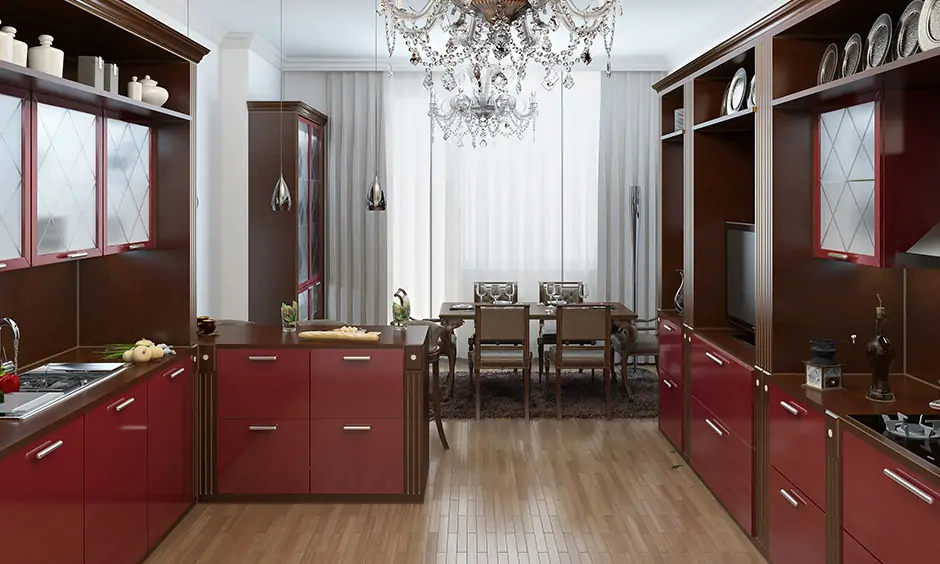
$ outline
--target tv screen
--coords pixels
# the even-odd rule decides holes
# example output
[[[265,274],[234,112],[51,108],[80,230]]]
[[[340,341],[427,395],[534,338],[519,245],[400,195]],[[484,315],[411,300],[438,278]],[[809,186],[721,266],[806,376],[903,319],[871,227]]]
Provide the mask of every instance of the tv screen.
[[[728,322],[753,332],[756,325],[756,237],[754,224],[726,222],[726,313]]]

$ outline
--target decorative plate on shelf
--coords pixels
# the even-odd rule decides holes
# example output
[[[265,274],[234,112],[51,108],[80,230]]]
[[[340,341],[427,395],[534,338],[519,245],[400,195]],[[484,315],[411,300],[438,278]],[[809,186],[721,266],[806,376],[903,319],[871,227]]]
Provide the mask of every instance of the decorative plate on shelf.
[[[742,110],[746,101],[748,90],[747,74],[745,69],[739,68],[736,72],[729,86],[728,105],[726,112],[729,114]]]
[[[756,75],[752,76],[748,93],[747,102],[747,109],[753,109],[756,105]]]
[[[898,22],[894,37],[892,52],[895,61],[916,54],[919,50],[919,20],[924,4],[922,0],[915,0],[906,7]]]
[[[918,39],[921,50],[925,51],[940,47],[940,0],[925,0],[918,21]]]
[[[725,88],[720,107],[719,116],[724,116],[728,114],[729,99],[729,95],[731,87],[731,83],[728,83]]]
[[[821,85],[832,81],[835,77],[837,68],[839,61],[839,50],[837,44],[833,43],[828,46],[823,55],[819,66],[817,83]]]
[[[853,34],[847,42],[843,51],[842,70],[842,78],[853,75],[858,71],[859,65],[862,59],[862,40],[860,34]]]
[[[879,66],[885,62],[891,49],[893,28],[893,24],[891,16],[885,13],[878,17],[868,34],[865,60],[866,64],[866,68],[874,68]]]

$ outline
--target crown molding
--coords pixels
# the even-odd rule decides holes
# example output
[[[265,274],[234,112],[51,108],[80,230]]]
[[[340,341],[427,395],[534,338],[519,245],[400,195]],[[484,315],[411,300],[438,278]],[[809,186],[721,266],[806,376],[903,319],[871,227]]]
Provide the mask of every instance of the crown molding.
[[[376,64],[374,58],[331,58],[309,57],[285,57],[282,69],[287,72],[376,71]],[[622,72],[629,71],[666,71],[670,68],[667,61],[664,57],[654,56],[613,56],[611,60],[612,71]],[[413,66],[407,58],[391,58],[391,67],[393,72],[423,72],[423,66]],[[603,71],[606,67],[606,58],[599,57],[591,67],[579,64],[575,68],[579,71],[588,71],[592,70]],[[378,72],[389,70],[389,58],[381,57],[378,63]]]
[[[257,34],[245,32],[230,32],[225,35],[220,43],[220,48],[225,49],[243,49],[250,50],[275,67],[281,70],[285,70],[285,62],[280,55],[278,49],[271,45]]]

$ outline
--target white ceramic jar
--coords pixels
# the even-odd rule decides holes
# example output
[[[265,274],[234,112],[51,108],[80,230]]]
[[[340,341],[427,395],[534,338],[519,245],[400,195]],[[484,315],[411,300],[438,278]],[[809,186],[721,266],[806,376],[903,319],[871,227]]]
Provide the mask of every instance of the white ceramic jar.
[[[62,50],[52,47],[53,37],[49,35],[39,35],[40,46],[28,48],[28,67],[57,77],[62,77],[64,57]]]
[[[142,86],[137,77],[133,76],[131,81],[127,85],[127,96],[132,99],[139,101],[142,101]]]
[[[0,29],[0,34],[5,34],[10,36],[12,40],[12,58],[11,62],[20,66],[26,67],[27,63],[27,55],[28,49],[25,42],[15,39],[16,29],[10,26],[5,26]]]
[[[0,29],[0,61],[9,62],[13,62],[13,37]]]
[[[169,97],[169,93],[165,88],[157,86],[157,82],[151,79],[149,75],[146,75],[143,80],[140,81],[141,87],[142,101],[159,107],[166,103]]]

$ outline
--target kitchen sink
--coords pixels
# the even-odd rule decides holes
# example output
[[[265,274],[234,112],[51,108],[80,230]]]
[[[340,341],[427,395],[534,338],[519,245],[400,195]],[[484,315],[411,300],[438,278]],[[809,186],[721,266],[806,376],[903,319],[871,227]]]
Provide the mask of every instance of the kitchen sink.
[[[4,402],[0,404],[0,419],[9,419],[22,420],[34,415],[76,392],[93,386],[123,371],[128,366],[123,363],[50,363],[20,375],[20,392],[6,394]]]

